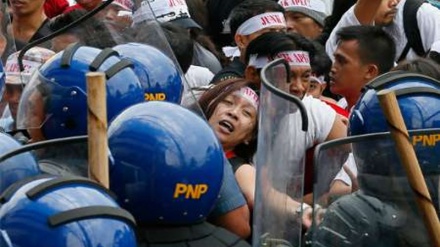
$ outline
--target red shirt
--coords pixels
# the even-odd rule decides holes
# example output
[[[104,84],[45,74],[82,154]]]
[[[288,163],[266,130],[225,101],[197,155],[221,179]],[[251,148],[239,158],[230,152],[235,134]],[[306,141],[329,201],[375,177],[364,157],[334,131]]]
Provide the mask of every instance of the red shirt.
[[[44,4],[44,11],[46,15],[48,18],[52,18],[58,15],[63,13],[69,6],[69,2],[68,4],[67,0],[46,0]]]

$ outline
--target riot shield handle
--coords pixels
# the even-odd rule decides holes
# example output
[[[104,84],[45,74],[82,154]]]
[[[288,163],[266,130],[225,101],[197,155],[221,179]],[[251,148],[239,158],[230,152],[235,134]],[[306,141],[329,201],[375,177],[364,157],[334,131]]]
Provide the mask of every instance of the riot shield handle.
[[[262,68],[261,73],[262,82],[265,87],[271,92],[275,95],[286,100],[295,104],[298,108],[300,112],[302,120],[302,130],[307,132],[308,126],[308,118],[306,110],[300,98],[285,92],[274,86],[266,76],[266,72],[274,67],[279,65],[283,65],[286,70],[286,83],[289,83],[290,73],[290,66],[286,60],[282,58],[279,58],[269,63]]]

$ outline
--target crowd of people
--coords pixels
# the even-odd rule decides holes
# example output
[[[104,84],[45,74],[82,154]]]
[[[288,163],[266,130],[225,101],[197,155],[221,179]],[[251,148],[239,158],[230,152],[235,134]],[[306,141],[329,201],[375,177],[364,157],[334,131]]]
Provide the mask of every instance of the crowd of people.
[[[385,133],[389,130],[377,97],[379,90],[394,90],[430,194],[429,200],[439,214],[440,128],[440,1],[415,0],[185,0],[9,0],[1,3],[0,50],[2,61],[0,76],[0,246],[33,247],[44,243],[50,246],[318,246],[433,246],[415,198],[389,135]],[[104,72],[105,78],[108,129],[109,189],[88,178],[87,142],[70,144],[87,135],[87,81],[87,72]]]

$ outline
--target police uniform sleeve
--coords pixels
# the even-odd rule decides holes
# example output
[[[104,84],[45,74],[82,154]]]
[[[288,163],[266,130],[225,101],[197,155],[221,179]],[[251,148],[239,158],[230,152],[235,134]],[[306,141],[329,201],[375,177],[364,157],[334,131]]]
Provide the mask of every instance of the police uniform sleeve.
[[[247,204],[246,203],[245,199],[236,181],[233,173],[232,168],[227,159],[225,159],[224,170],[224,174],[222,184],[218,198],[213,210],[210,215],[210,217],[217,217],[242,206]]]

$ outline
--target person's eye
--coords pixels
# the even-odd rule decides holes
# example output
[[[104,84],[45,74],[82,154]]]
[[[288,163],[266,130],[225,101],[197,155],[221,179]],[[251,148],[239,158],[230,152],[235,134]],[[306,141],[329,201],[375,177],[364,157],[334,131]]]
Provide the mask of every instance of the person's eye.
[[[243,110],[243,114],[247,117],[252,117],[252,113],[248,110]]]
[[[233,105],[233,102],[232,101],[228,99],[224,99],[222,102],[226,105],[230,105],[228,106]]]

